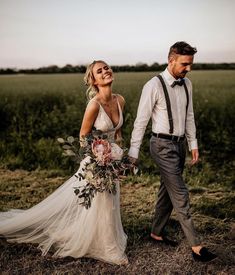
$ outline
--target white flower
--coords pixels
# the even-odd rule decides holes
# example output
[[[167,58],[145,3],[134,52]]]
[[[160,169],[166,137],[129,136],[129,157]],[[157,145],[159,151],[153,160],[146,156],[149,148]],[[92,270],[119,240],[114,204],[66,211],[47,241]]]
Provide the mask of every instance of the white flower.
[[[123,156],[123,149],[119,147],[116,143],[111,143],[111,159],[116,160],[121,160]]]

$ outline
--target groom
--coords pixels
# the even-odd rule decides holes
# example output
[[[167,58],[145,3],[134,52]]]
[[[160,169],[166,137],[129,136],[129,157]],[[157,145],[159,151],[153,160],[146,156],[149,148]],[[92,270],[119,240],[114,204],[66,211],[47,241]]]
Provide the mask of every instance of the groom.
[[[150,142],[150,151],[153,159],[159,167],[160,171],[161,179],[152,227],[151,236],[152,240],[156,243],[162,243],[173,246],[178,244],[174,241],[170,240],[164,236],[163,231],[170,216],[174,207],[185,235],[192,248],[192,255],[195,260],[206,262],[216,258],[216,255],[210,252],[206,248],[201,245],[194,228],[193,222],[189,210],[189,193],[182,177],[186,149],[185,147],[186,139],[192,156],[191,165],[198,163],[199,156],[194,118],[192,98],[192,85],[189,79],[185,77],[187,73],[191,71],[191,67],[193,63],[194,54],[198,51],[185,42],[179,41],[170,47],[168,58],[168,66],[164,71],[147,82],[143,88],[133,129],[129,154],[131,161],[136,162],[138,158],[140,148],[148,121],[152,118],[152,136]]]

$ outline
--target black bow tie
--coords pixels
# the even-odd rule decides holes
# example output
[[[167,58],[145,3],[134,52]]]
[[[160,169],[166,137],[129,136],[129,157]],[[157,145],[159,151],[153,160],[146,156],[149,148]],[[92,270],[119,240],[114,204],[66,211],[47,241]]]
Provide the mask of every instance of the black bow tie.
[[[184,83],[184,79],[179,79],[181,80],[174,81],[171,85],[172,88],[176,86],[177,85],[182,86]]]

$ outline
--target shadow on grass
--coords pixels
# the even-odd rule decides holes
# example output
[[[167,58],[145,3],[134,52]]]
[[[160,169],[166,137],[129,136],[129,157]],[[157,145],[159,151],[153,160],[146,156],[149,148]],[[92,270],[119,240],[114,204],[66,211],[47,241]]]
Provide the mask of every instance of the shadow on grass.
[[[218,199],[202,197],[197,203],[198,204],[194,206],[194,210],[201,213],[202,214],[210,216],[215,218],[222,219],[235,219],[235,199],[234,195],[228,195],[230,196],[223,197]]]
[[[133,246],[144,242],[148,242],[150,241],[150,237],[152,222],[152,218],[146,217],[142,217],[128,216],[128,214],[124,214],[122,219],[123,223],[124,229],[128,237],[128,245]],[[182,232],[181,227],[178,221],[172,218],[168,221],[164,234],[174,239],[178,239],[180,235],[182,238]]]

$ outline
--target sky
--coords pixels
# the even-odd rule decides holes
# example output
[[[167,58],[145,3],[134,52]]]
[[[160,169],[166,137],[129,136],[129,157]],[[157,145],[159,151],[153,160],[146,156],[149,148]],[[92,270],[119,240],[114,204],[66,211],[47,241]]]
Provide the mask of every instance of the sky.
[[[235,0],[0,0],[0,68],[35,68],[52,65],[63,66],[67,64],[76,65],[85,65],[101,58],[111,65],[134,65],[141,62],[151,65],[155,62],[162,64],[167,62],[167,56],[170,46],[177,41],[185,41],[197,48],[198,52],[195,56],[195,62],[217,63],[226,62],[235,62],[235,36],[234,32],[235,24]]]

